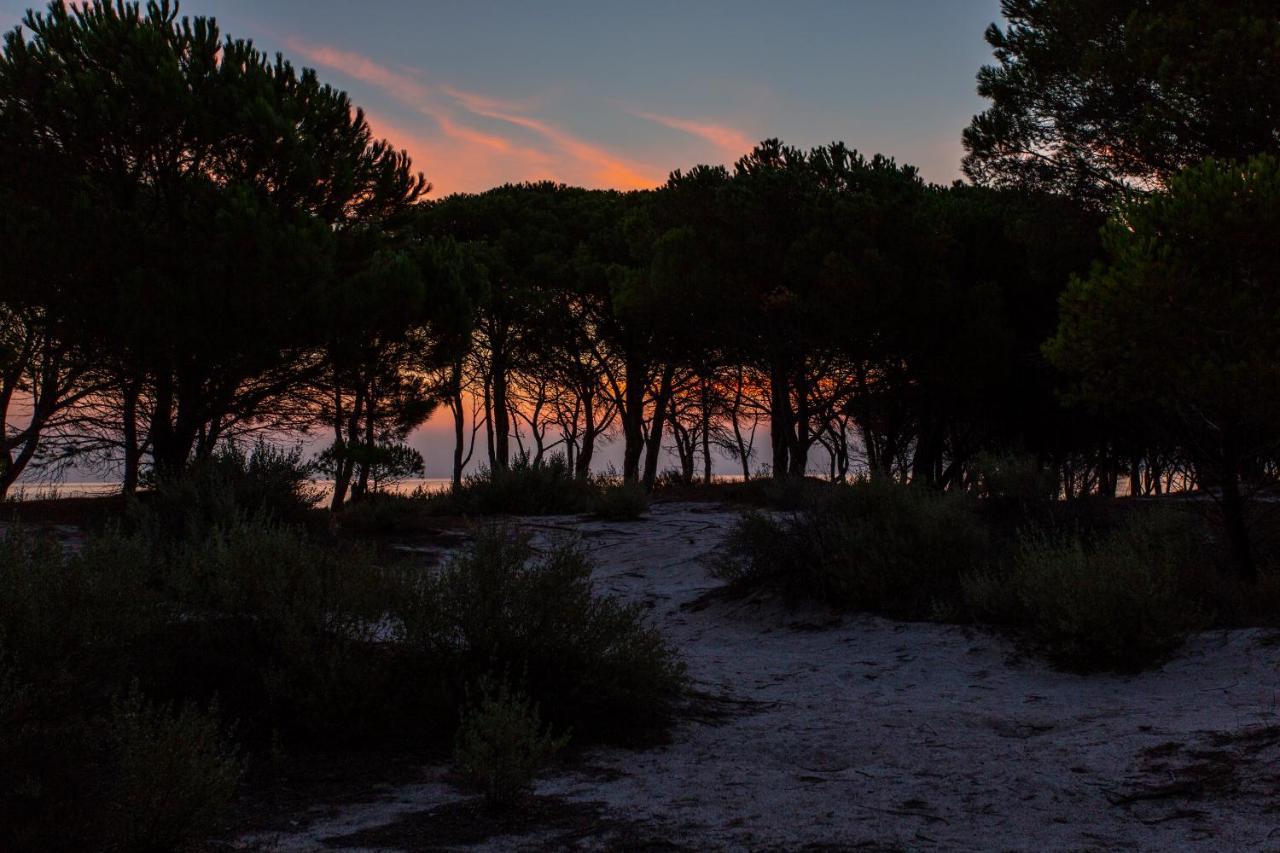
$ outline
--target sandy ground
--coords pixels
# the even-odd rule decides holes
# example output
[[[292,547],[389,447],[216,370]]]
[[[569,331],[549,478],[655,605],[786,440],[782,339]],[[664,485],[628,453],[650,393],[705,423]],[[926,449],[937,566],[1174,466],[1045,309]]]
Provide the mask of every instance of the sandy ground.
[[[1280,850],[1280,644],[1259,630],[1200,634],[1163,668],[1135,677],[1058,674],[998,637],[961,627],[789,611],[764,599],[700,601],[717,584],[701,564],[735,516],[732,511],[707,505],[661,504],[643,522],[620,524],[547,518],[525,520],[540,540],[579,534],[597,559],[597,589],[650,604],[654,621],[683,654],[695,685],[724,714],[682,721],[666,746],[642,752],[598,748],[539,782],[539,803],[554,803],[559,817],[460,845],[470,849],[821,850]],[[416,784],[372,792],[365,802],[301,815],[295,833],[246,836],[243,842],[281,851],[435,849],[431,834],[463,797],[434,766]]]

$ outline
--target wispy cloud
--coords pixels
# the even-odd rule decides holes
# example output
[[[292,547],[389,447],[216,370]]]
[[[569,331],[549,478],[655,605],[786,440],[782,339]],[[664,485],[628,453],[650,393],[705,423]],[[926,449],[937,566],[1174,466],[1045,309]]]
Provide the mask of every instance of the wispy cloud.
[[[420,134],[395,125],[385,115],[369,116],[375,131],[409,150],[419,168],[423,168],[441,191],[476,190],[505,181],[550,179],[595,186],[629,189],[657,186],[665,176],[665,172],[621,156],[600,145],[585,140],[548,121],[530,114],[540,106],[538,99],[510,100],[461,90],[448,85],[426,83],[407,70],[392,69],[358,53],[291,37],[284,39],[287,47],[306,61],[370,85],[412,111],[433,121],[437,134]],[[504,124],[523,132],[514,135],[477,127],[466,120],[467,116]]]
[[[750,135],[740,130],[724,125],[695,120],[686,119],[638,110],[627,110],[631,115],[660,124],[669,128],[687,133],[711,143],[730,163],[750,152],[756,143]]]
[[[586,141],[548,122],[519,113],[503,103],[487,97],[449,87],[441,88],[473,114],[505,122],[531,131],[549,142],[564,154],[580,163],[588,165],[597,181],[605,185],[623,189],[650,188],[662,183],[664,174],[650,166],[626,159],[601,146]]]

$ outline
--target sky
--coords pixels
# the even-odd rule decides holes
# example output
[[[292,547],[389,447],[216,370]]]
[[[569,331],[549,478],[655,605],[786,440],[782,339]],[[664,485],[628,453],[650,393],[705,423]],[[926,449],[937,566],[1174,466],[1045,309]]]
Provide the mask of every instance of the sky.
[[[322,80],[347,91],[369,117],[375,132],[408,151],[434,187],[429,197],[482,190],[507,182],[547,179],[588,187],[636,188],[658,186],[672,170],[702,163],[730,164],[762,138],[777,137],[802,148],[840,140],[867,154],[882,153],[918,167],[926,180],[945,184],[960,177],[961,131],[985,103],[975,93],[975,73],[992,58],[982,32],[999,18],[999,0],[802,0],[764,3],[753,0],[544,2],[377,0],[183,0],[182,14],[215,16],[224,32],[317,70]],[[446,413],[440,413],[410,441],[425,454],[428,476],[447,475],[450,443]],[[0,28],[16,26],[28,2],[0,0]]]
[[[761,139],[775,136],[801,148],[841,140],[867,154],[882,153],[918,167],[927,180],[946,183],[960,176],[961,130],[983,105],[975,93],[975,72],[992,58],[981,34],[998,17],[998,0],[801,0],[797,2],[519,2],[380,0],[184,0],[182,14],[215,16],[225,32],[318,70],[321,79],[347,91],[366,112],[376,133],[407,150],[434,186],[432,196],[477,191],[509,181],[549,179],[590,187],[637,188],[658,185],[674,169],[702,163],[731,163]],[[11,28],[29,3],[0,0],[0,27]]]

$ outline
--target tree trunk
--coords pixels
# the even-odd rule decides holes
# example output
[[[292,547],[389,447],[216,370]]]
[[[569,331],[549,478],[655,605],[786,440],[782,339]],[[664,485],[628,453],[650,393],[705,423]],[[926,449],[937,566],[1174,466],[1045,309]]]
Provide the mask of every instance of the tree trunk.
[[[662,446],[663,425],[672,393],[672,382],[674,374],[674,366],[669,364],[663,368],[656,397],[651,427],[646,446],[643,485],[646,491],[651,491],[656,479],[658,462]]]
[[[702,380],[702,394],[701,429],[702,449],[704,468],[704,482],[708,485],[712,483],[712,460],[710,446],[711,416],[711,393],[710,382],[705,376]]]
[[[643,428],[644,418],[644,403],[648,382],[647,367],[637,360],[628,358],[625,367],[625,387],[623,392],[624,404],[621,414],[624,436],[624,449],[623,472],[624,481],[633,483],[640,482],[640,463],[645,444]]]
[[[1233,564],[1239,577],[1246,581],[1252,581],[1256,579],[1257,574],[1249,538],[1245,504],[1240,490],[1239,465],[1227,465],[1221,482],[1222,500],[1221,505],[1225,531]]]
[[[122,421],[123,461],[122,494],[129,495],[136,493],[139,480],[140,458],[140,449],[138,445],[137,424],[137,406],[140,393],[139,382],[127,382],[123,390]]]
[[[803,478],[807,472],[808,451],[810,444],[809,402],[808,383],[802,374],[795,383],[797,407],[793,419],[793,428],[787,430],[787,437],[791,445],[789,452],[789,476]]]
[[[591,395],[584,395],[582,400],[584,417],[584,428],[581,449],[573,466],[576,478],[584,481],[589,477],[593,454],[596,431],[594,404]]]
[[[461,362],[457,361],[453,366],[451,392],[449,399],[449,404],[453,415],[455,439],[452,464],[452,488],[456,491],[461,489],[465,442],[465,411],[462,398],[461,383]]]
[[[510,430],[507,371],[505,359],[501,353],[495,353],[492,363],[492,393],[493,433],[494,446],[493,461],[494,468],[505,470],[509,465],[510,456],[509,449],[509,438]]]
[[[776,360],[770,370],[770,433],[772,452],[772,476],[776,479],[785,478],[788,474],[788,452],[792,418],[789,394],[790,390],[785,370]]]

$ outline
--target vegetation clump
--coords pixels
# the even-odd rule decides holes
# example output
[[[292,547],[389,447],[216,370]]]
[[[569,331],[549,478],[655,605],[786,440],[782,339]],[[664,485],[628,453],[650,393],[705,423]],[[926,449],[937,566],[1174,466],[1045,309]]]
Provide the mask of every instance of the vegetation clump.
[[[433,659],[444,662],[460,687],[478,672],[522,672],[527,691],[555,725],[572,728],[581,735],[619,741],[642,739],[668,724],[684,680],[684,668],[674,652],[645,620],[644,608],[593,593],[590,562],[581,547],[573,541],[556,542],[539,554],[528,535],[503,525],[477,527],[472,544],[448,562],[436,576],[414,578],[404,596],[409,602],[404,613],[404,641]]]
[[[587,512],[602,488],[594,479],[577,477],[562,455],[555,455],[535,463],[523,455],[506,467],[486,468],[465,478],[460,488],[431,495],[423,502],[427,512],[439,515],[484,516],[495,515],[537,515],[571,514]]]
[[[1025,530],[1006,568],[980,571],[964,578],[965,603],[976,618],[1011,629],[1029,640],[1051,660],[1071,669],[1134,671],[1157,663],[1182,644],[1190,633],[1207,626],[1209,615],[1196,590],[1193,576],[1205,566],[1205,548],[1189,538],[1185,524],[1169,516],[1134,516],[1112,533],[1088,541],[1077,534]]]
[[[534,778],[540,768],[569,742],[569,732],[554,737],[549,727],[544,729],[537,705],[511,686],[507,680],[486,676],[479,681],[478,694],[463,708],[453,753],[454,764],[461,776],[484,797],[486,804],[495,809],[510,809],[532,790]]]
[[[805,508],[789,514],[747,513],[736,526],[714,568],[718,574],[741,587],[765,584],[779,587],[790,596],[815,599],[843,609],[867,610],[907,619],[932,618],[941,608],[950,609],[959,599],[961,577],[985,564],[989,540],[970,497],[882,481],[868,481],[833,487],[806,500]]]
[[[179,850],[214,834],[228,811],[244,773],[245,763],[226,731],[216,705],[204,709],[188,704],[177,710],[150,702],[132,691],[113,706],[111,732],[118,765],[112,794],[113,816],[111,833],[120,849],[141,853]]]
[[[621,483],[606,486],[601,489],[591,502],[591,510],[593,515],[604,520],[615,521],[629,521],[639,519],[649,509],[649,498],[640,485],[631,483]]]

